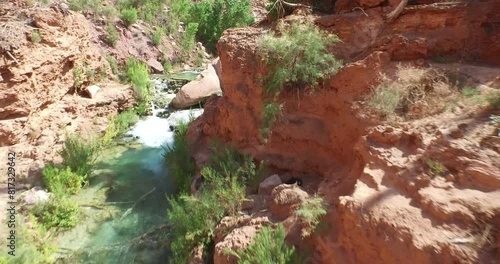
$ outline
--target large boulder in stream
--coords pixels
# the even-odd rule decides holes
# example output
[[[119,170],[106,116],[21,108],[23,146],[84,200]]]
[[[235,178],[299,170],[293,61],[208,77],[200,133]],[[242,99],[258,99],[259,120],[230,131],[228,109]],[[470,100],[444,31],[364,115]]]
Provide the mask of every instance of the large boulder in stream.
[[[181,88],[172,101],[172,106],[176,108],[186,108],[200,103],[205,101],[210,96],[221,92],[220,82],[214,67],[210,64],[207,69],[202,72],[198,78],[188,83]]]

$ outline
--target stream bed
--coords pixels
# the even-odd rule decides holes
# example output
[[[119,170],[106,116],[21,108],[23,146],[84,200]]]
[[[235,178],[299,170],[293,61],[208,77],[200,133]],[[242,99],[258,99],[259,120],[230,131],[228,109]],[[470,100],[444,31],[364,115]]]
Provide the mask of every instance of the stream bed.
[[[142,119],[125,135],[101,153],[96,161],[96,166],[89,184],[79,193],[71,198],[80,206],[83,215],[80,223],[74,228],[58,235],[55,239],[55,244],[58,248],[56,255],[57,263],[97,263],[101,264],[128,263],[168,263],[168,222],[167,213],[168,203],[166,197],[172,195],[175,191],[174,181],[169,175],[163,156],[165,146],[173,143],[174,133],[171,128],[176,126],[180,120],[186,121],[203,113],[202,109],[176,111],[171,113],[168,118],[162,118],[155,116],[148,116]]]

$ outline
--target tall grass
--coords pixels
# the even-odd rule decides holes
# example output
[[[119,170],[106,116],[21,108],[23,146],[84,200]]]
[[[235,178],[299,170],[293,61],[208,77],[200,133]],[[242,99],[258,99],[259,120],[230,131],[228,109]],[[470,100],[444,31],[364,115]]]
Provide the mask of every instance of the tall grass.
[[[110,144],[114,138],[120,135],[125,132],[134,124],[139,120],[134,110],[128,110],[122,112],[116,116],[111,116],[113,115],[108,116],[108,126],[106,129],[102,142],[105,146],[106,145]]]
[[[60,154],[63,160],[63,165],[68,167],[74,172],[85,177],[91,173],[98,149],[98,145],[96,140],[91,137],[87,138],[83,138],[80,134],[75,134],[73,135],[67,134],[65,143],[62,150]]]
[[[195,166],[190,149],[189,150],[188,143],[186,137],[188,125],[190,123],[181,121],[178,125],[176,131],[174,135],[174,141],[172,145],[167,145],[163,154],[166,163],[169,170],[170,174],[173,178],[178,189],[182,193],[189,193],[192,177],[195,172]]]
[[[295,248],[287,246],[285,243],[285,230],[282,224],[279,224],[276,230],[268,226],[263,227],[255,237],[253,242],[244,250],[241,249],[236,252],[231,250],[227,250],[226,253],[231,254],[238,257],[238,264],[245,264],[267,263],[280,264],[300,263],[300,258],[295,253]]]
[[[149,94],[149,89],[150,83],[149,74],[146,66],[142,63],[137,61],[133,58],[129,58],[126,65],[127,71],[127,75],[129,79],[133,85],[134,95],[136,99],[140,102],[147,101]]]

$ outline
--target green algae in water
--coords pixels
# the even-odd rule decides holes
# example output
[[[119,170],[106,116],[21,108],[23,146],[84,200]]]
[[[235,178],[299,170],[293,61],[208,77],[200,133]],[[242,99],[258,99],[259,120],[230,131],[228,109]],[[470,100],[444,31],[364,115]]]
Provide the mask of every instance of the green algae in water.
[[[99,173],[94,177],[89,187],[82,191],[81,195],[93,196],[93,203],[108,205],[113,209],[105,209],[87,208],[86,217],[82,224],[61,238],[60,244],[70,249],[66,254],[58,252],[67,258],[62,263],[97,263],[101,264],[122,263],[168,263],[168,251],[167,230],[160,227],[167,225],[167,218],[166,211],[168,204],[165,195],[170,195],[176,190],[172,180],[168,177],[161,154],[164,150],[160,148],[143,147],[136,149],[128,149],[116,157],[108,157],[103,153],[104,158],[98,161],[97,168]],[[88,197],[82,197],[81,201],[89,204]],[[109,156],[113,155],[113,148],[108,150]]]

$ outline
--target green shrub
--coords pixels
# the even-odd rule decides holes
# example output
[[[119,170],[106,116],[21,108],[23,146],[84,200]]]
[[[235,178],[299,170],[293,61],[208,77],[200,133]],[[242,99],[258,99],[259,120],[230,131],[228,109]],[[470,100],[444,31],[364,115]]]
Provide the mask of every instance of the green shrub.
[[[80,90],[81,86],[83,83],[83,74],[81,70],[79,68],[75,67],[72,71],[74,79],[74,91],[78,93]]]
[[[169,199],[171,207],[167,212],[172,227],[171,231],[172,239],[171,250],[173,254],[170,263],[187,263],[193,249],[200,245],[207,247],[211,242],[215,227],[225,215],[235,216],[240,211],[242,201],[245,196],[245,185],[239,179],[234,172],[227,171],[223,174],[218,173],[216,170],[210,167],[203,167],[202,174],[205,181],[198,196],[190,196],[183,194],[177,199]]]
[[[400,92],[389,84],[390,83],[386,82],[376,87],[375,92],[372,98],[368,101],[369,105],[374,111],[383,116],[390,116],[394,114],[401,100]]]
[[[161,44],[163,37],[165,33],[165,29],[162,27],[158,27],[154,33],[153,34],[152,39],[153,43],[155,46],[159,46]]]
[[[113,21],[115,16],[116,16],[116,10],[111,6],[105,6],[107,7],[103,7],[101,11],[101,14],[105,16],[105,18],[109,21]]]
[[[169,168],[170,174],[173,178],[179,191],[185,193],[190,193],[190,186],[192,178],[195,172],[195,167],[186,137],[188,127],[188,123],[180,122],[174,135],[174,141],[172,145],[167,145],[163,154],[166,163],[168,168]]]
[[[80,212],[78,205],[67,198],[63,197],[56,197],[43,204],[34,207],[31,212],[37,219],[40,224],[48,230],[52,228],[70,228],[75,226],[79,221]]]
[[[106,26],[106,30],[107,34],[106,39],[109,45],[113,46],[111,47],[116,47],[116,45],[119,39],[119,34],[115,27],[111,24],[107,24]]]
[[[237,177],[238,179],[256,190],[263,177],[267,175],[265,164],[262,162],[256,164],[251,155],[241,153],[236,149],[229,145],[225,145],[215,140],[211,143],[210,150],[210,158],[207,165],[212,168],[217,172],[224,175],[225,174]]]
[[[443,164],[438,161],[437,161],[430,159],[425,159],[425,163],[427,164],[428,168],[428,172],[433,176],[441,176],[445,171],[446,173],[447,169]]]
[[[135,113],[139,116],[146,116],[147,114],[147,112],[150,106],[149,105],[147,102],[139,102],[134,108]]]
[[[81,11],[89,7],[89,1],[87,0],[69,0],[69,8],[74,11]]]
[[[469,87],[464,87],[461,91],[462,95],[464,95],[466,97],[471,97],[476,96],[480,94],[480,91],[478,89]]]
[[[106,58],[109,64],[113,74],[118,74],[118,64],[115,58],[111,56],[106,56]]]
[[[120,14],[120,18],[124,23],[126,26],[127,27],[128,27],[137,21],[137,10],[134,8],[125,8],[121,10]]]
[[[491,93],[486,98],[491,108],[492,107],[494,109],[499,109],[500,107],[500,91],[496,91]]]
[[[146,65],[137,61],[133,58],[129,58],[126,66],[127,68],[127,75],[131,82],[132,82],[134,91],[134,95],[137,101],[141,102],[146,101],[149,95],[149,87],[150,83],[149,74]]]
[[[15,256],[7,255],[6,250],[4,251],[6,256],[0,256],[0,263],[4,264],[19,264],[50,263],[54,263],[55,261],[53,254],[58,250],[51,242],[50,236],[48,236],[47,232],[42,226],[37,223],[36,219],[30,213],[30,221],[26,222],[25,217],[21,214],[16,215],[16,249]]]
[[[253,242],[244,250],[239,250],[236,252],[229,250],[225,252],[238,257],[238,264],[249,264],[264,263],[281,264],[300,263],[300,259],[296,256],[294,247],[288,247],[285,243],[285,230],[282,224],[279,224],[275,231],[272,227],[264,226],[255,237]]]
[[[304,222],[304,225],[302,229],[302,237],[308,237],[313,233],[320,221],[320,218],[327,214],[326,206],[322,197],[312,197],[302,202],[300,208],[296,211],[297,216],[301,217]]]
[[[277,27],[281,34],[271,33],[264,35],[259,42],[259,52],[262,58],[264,58],[269,68],[269,72],[264,80],[266,93],[278,94],[289,85],[299,89],[307,85],[317,85],[319,79],[323,79],[332,74],[336,73],[343,63],[328,52],[327,47],[333,43],[341,41],[337,36],[328,34],[310,22],[302,24],[294,24],[287,26],[282,23]]]
[[[108,126],[106,129],[105,134],[103,140],[103,144],[106,145],[110,144],[112,140],[117,136],[125,132],[134,124],[139,120],[135,112],[131,110],[120,112],[116,117],[109,114],[108,119]]]
[[[40,33],[38,29],[33,29],[31,32],[31,40],[33,43],[37,43],[41,42],[42,38]]]
[[[282,117],[283,113],[283,106],[282,104],[278,104],[274,102],[269,101],[265,101],[264,104],[262,116],[262,122],[260,130],[261,134],[264,139],[266,139],[270,136],[271,132],[271,127],[278,119]]]
[[[198,23],[198,27],[197,36],[202,40],[203,40],[209,50],[214,51],[217,43],[223,32],[228,28],[241,27],[251,24],[254,20],[251,14],[251,10],[250,1],[246,0],[205,0],[198,3],[194,3],[189,11],[190,15],[189,22]]]
[[[93,164],[97,150],[97,145],[94,139],[90,138],[83,138],[80,134],[70,135],[68,134],[62,150],[60,154],[63,160],[63,165],[69,167],[72,171],[84,177],[88,177],[93,167]]]
[[[71,171],[70,167],[63,168],[59,168],[53,165],[47,165],[42,172],[43,176],[44,182],[49,191],[59,196],[70,194],[75,194],[79,191],[86,180],[86,178]]]
[[[190,52],[192,51],[195,45],[195,39],[196,33],[198,29],[198,24],[196,23],[189,23],[186,28],[185,33],[184,31],[181,47],[181,52],[184,57],[188,57]]]

